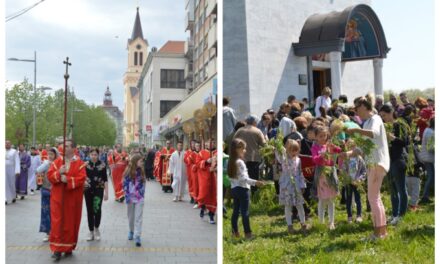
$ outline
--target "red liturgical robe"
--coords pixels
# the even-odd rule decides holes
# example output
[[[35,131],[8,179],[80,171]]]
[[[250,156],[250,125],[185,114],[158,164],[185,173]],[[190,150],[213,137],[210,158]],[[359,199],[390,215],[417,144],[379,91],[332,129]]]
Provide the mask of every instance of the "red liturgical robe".
[[[188,150],[185,152],[184,161],[184,162],[186,166],[187,178],[188,186],[188,190],[191,197],[193,197],[194,193],[192,179],[192,172],[191,168],[192,164],[191,160],[191,156],[193,152],[192,150]]]
[[[112,155],[109,155],[108,160],[109,166],[111,167],[112,179],[113,184],[115,193],[115,199],[118,200],[124,197],[124,192],[122,184],[123,182],[123,174],[128,164],[128,156],[126,152],[122,150],[122,153],[118,153],[117,150],[114,150]]]
[[[197,201],[198,194],[199,190],[198,181],[198,169],[197,162],[199,154],[198,152],[194,151],[193,151],[190,158],[191,166],[190,164],[191,170],[191,177],[192,183],[193,195],[192,197]]]
[[[158,171],[160,182],[163,186],[171,186],[171,176],[167,175],[167,173],[169,165],[169,160],[171,155],[175,150],[174,148],[170,148],[170,150],[168,150],[164,147],[160,152],[160,159],[158,163]]]
[[[215,150],[212,154],[207,150],[201,150],[198,156],[197,162],[198,172],[198,184],[199,190],[197,199],[199,206],[205,205],[210,212],[215,213],[216,211],[216,178],[213,167],[214,157],[217,155]],[[211,159],[211,162],[208,161]]]
[[[50,201],[51,213],[51,218],[50,247],[52,252],[70,252],[75,249],[78,239],[78,233],[80,228],[83,199],[83,187],[86,176],[85,163],[81,161],[79,157],[75,156],[71,159],[70,164],[66,161],[67,174],[66,172],[67,183],[61,182],[61,177],[59,170],[63,164],[63,157],[61,156],[54,161],[48,171],[48,178],[52,185]]]

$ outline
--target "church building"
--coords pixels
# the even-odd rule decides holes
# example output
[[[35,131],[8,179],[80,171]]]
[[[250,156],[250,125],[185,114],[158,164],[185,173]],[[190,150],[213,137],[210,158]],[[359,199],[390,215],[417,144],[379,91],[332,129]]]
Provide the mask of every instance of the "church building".
[[[307,98],[311,103],[327,85],[332,89],[332,98],[337,98],[342,94],[347,96],[350,103],[356,97],[372,92],[377,95],[383,93],[382,68],[389,49],[381,23],[371,6],[371,0],[300,0],[292,1],[288,0],[272,1],[236,0],[224,2],[223,64],[224,74],[224,96],[231,97],[231,104],[241,119],[250,113],[259,115],[270,108],[277,110],[289,95],[295,95],[297,99]]]
[[[127,68],[123,78],[124,90],[124,132],[123,145],[128,146],[129,144],[138,142],[139,132],[139,89],[137,88],[137,84],[142,71],[143,66],[148,56],[148,49],[149,45],[147,39],[144,38],[139,14],[139,8],[137,8],[135,21],[131,37],[128,39],[127,46],[128,53]]]

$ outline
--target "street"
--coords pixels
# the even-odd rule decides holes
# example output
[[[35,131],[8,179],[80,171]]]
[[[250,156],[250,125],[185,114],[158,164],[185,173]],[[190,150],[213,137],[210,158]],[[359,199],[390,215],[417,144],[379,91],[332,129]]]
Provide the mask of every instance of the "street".
[[[186,194],[184,202],[172,202],[173,196],[169,193],[163,193],[158,182],[150,181],[146,183],[145,203],[143,216],[142,247],[137,248],[133,241],[127,240],[128,222],[126,211],[126,205],[114,201],[114,194],[112,185],[109,181],[109,200],[103,202],[101,226],[101,241],[86,242],[88,231],[86,207],[83,199],[82,219],[77,247],[70,258],[62,258],[59,263],[104,263],[108,264],[121,263],[216,263],[217,233],[217,225],[210,225],[206,216],[204,220],[199,219],[199,210],[192,209]],[[34,196],[27,196],[24,201],[19,200],[14,204],[6,205],[6,263],[15,264],[28,264],[51,263],[49,244],[42,241],[44,234],[38,232],[40,220],[40,193],[38,190]]]

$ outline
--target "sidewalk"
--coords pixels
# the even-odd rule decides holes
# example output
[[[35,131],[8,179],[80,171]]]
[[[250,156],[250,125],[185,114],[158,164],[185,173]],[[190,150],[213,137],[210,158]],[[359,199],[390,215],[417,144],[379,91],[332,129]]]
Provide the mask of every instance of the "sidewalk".
[[[87,219],[85,203],[83,203],[82,220],[80,230],[78,245],[71,258],[61,259],[60,263],[103,263],[108,264],[125,263],[216,263],[217,233],[217,225],[210,225],[207,217],[202,221],[199,217],[199,210],[194,210],[186,197],[184,202],[172,202],[173,194],[162,192],[159,183],[151,181],[146,183],[146,193],[143,217],[142,248],[135,247],[134,242],[127,240],[128,224],[125,204],[114,202],[113,184],[109,183],[109,200],[104,202],[100,229],[101,233],[101,241],[88,242],[85,240],[88,233]],[[6,263],[29,264],[52,263],[48,243],[42,242],[43,234],[38,232],[40,219],[40,193],[36,192],[35,196],[29,196],[24,200],[19,200],[14,204],[6,205]]]

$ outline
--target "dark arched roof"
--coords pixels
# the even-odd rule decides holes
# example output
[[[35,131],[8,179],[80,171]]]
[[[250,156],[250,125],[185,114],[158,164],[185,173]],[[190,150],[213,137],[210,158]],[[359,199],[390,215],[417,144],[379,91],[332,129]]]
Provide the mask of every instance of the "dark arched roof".
[[[361,14],[369,21],[376,35],[378,42],[379,54],[377,57],[385,58],[390,49],[387,45],[384,32],[380,22],[377,16],[370,6],[362,4],[359,5],[351,6],[339,12],[335,11],[325,14],[315,14],[310,16],[306,21],[302,29],[299,42],[293,44],[295,55],[300,56],[311,56],[316,54],[327,53],[333,51],[343,51],[346,27],[349,20],[356,14]]]

